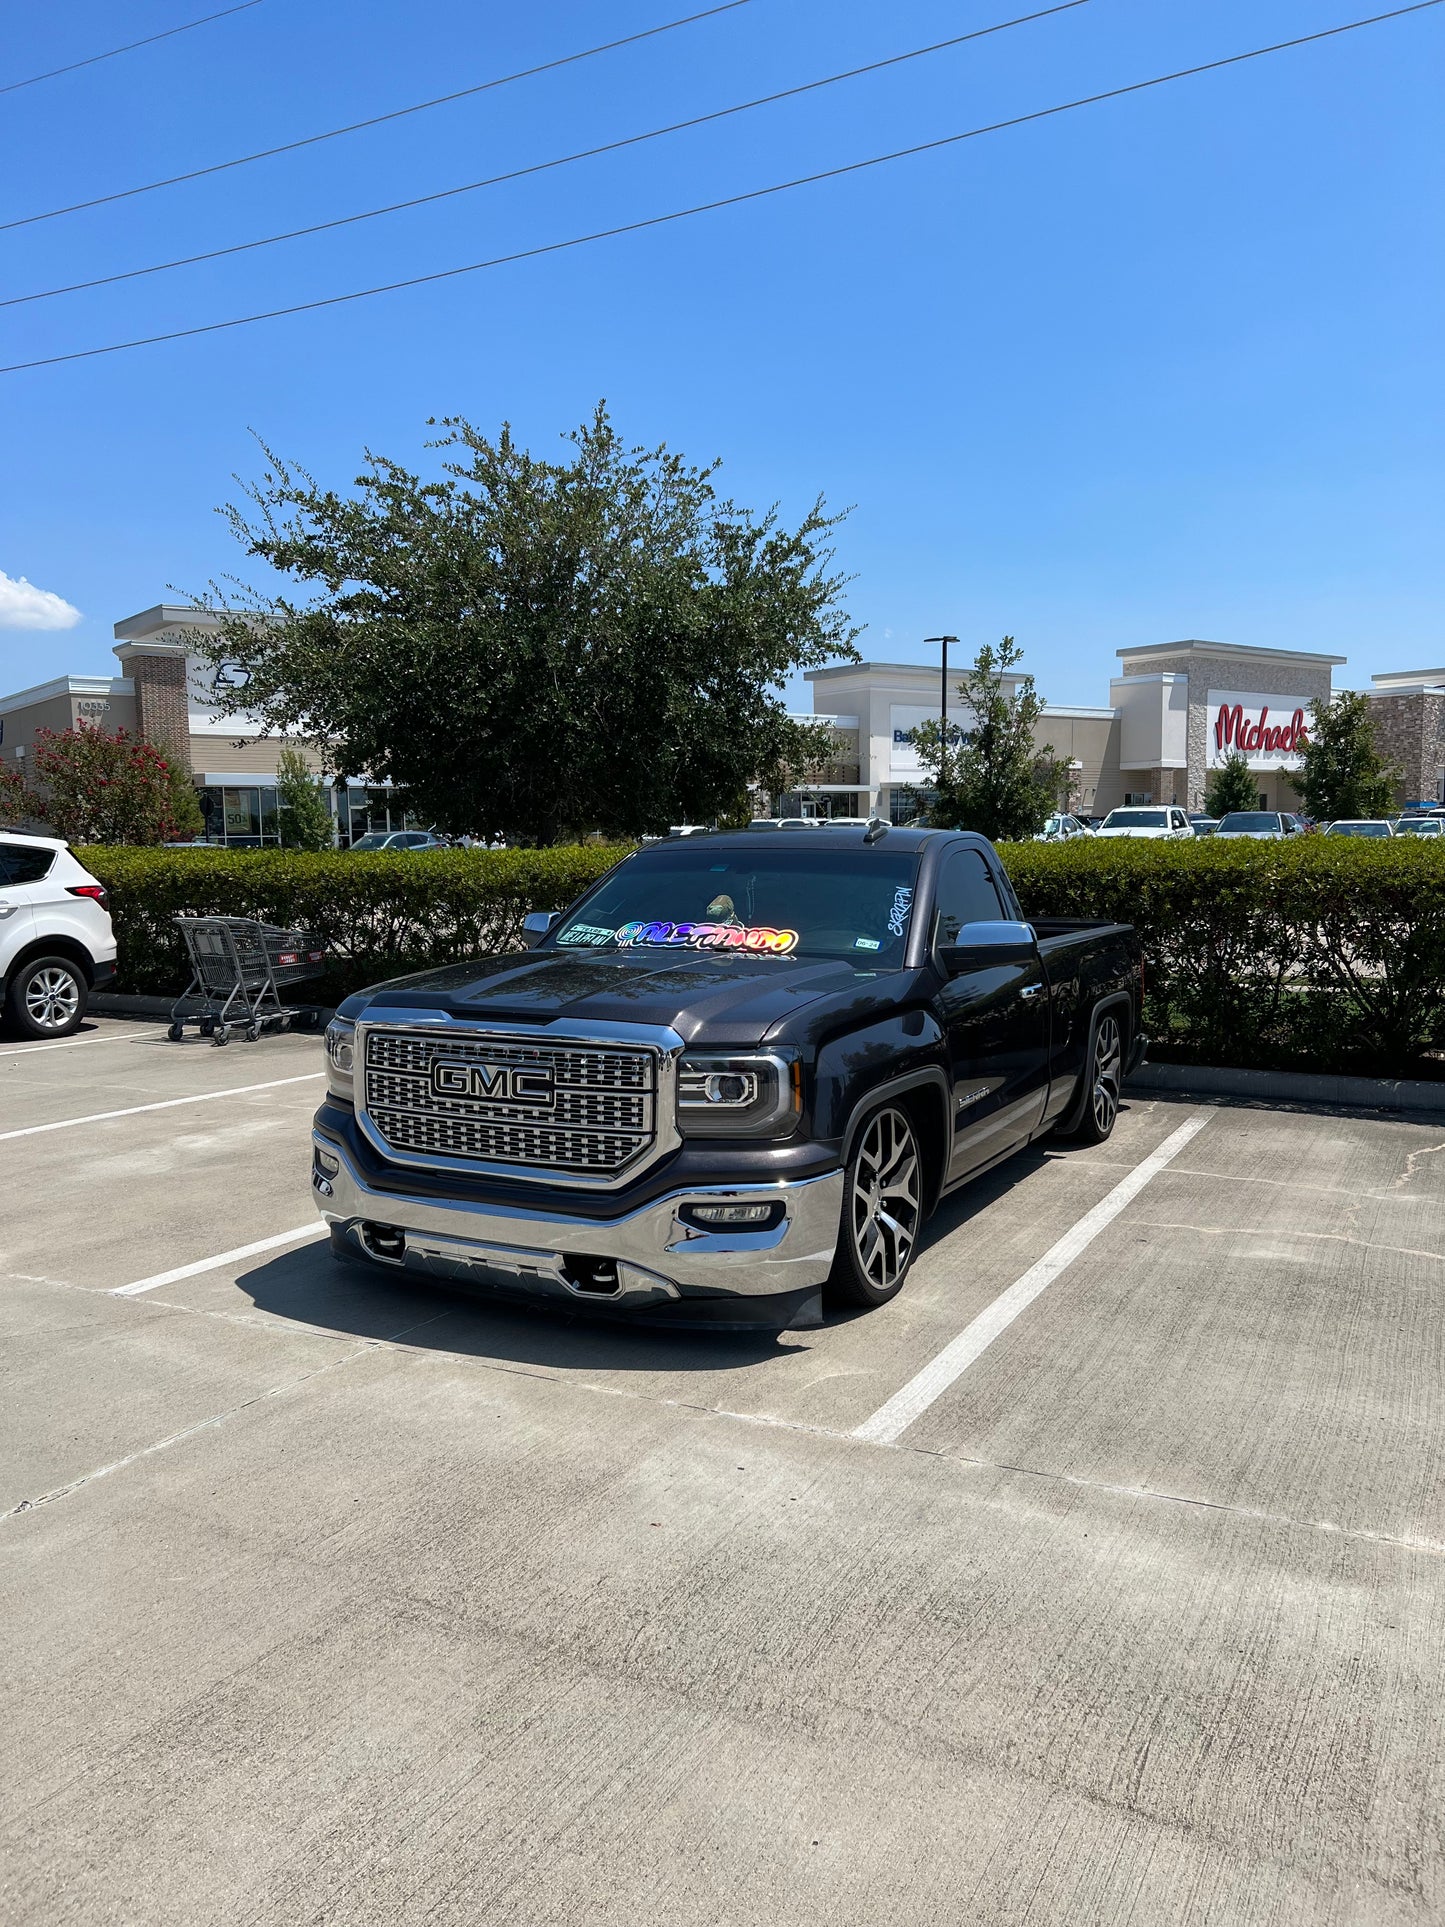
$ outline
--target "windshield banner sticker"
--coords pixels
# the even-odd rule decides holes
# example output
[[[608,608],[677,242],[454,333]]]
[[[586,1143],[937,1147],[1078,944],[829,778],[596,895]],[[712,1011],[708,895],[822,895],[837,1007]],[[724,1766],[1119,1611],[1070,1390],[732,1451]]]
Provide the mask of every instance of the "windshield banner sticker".
[[[891,935],[897,938],[904,934],[904,927],[911,908],[913,893],[910,887],[901,887],[896,891],[888,922],[888,929]]]
[[[766,926],[700,922],[636,922],[625,923],[616,932],[616,942],[620,948],[636,944],[659,944],[722,950],[742,950],[756,954],[787,954],[796,948],[799,940],[797,931]]]

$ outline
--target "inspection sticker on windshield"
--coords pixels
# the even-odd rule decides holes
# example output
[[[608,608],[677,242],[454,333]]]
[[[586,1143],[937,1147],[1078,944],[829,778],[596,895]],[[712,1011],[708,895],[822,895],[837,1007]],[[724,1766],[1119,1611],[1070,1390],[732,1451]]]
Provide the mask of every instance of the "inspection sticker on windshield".
[[[579,923],[572,925],[559,935],[557,940],[560,945],[587,946],[599,946],[612,941],[615,932],[609,927],[593,926]]]
[[[888,922],[888,930],[893,937],[903,937],[905,924],[911,908],[913,892],[911,887],[901,887],[896,890]]]
[[[795,949],[799,940],[797,931],[763,926],[702,922],[635,922],[624,923],[615,933],[617,946],[624,947],[636,944],[658,944],[722,950],[742,950],[755,954],[785,955]]]
[[[858,937],[854,943],[854,949],[876,951],[881,948],[880,940]]]

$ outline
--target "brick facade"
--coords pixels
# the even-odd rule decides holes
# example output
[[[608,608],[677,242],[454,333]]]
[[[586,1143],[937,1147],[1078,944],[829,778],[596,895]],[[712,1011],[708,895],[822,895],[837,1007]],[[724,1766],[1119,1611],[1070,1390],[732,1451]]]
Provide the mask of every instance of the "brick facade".
[[[1445,691],[1418,690],[1403,694],[1373,694],[1371,700],[1371,714],[1377,748],[1385,760],[1402,772],[1403,780],[1397,790],[1397,802],[1440,798],[1441,771],[1445,769]]]
[[[146,740],[164,748],[169,757],[190,772],[192,765],[187,690],[187,654],[182,645],[156,645],[150,648],[132,644],[116,652],[133,684],[137,733]]]

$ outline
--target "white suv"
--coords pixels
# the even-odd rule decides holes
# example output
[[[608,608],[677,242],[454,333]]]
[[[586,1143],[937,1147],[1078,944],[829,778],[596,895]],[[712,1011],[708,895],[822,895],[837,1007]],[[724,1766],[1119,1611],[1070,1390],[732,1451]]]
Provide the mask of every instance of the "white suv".
[[[83,1018],[90,991],[109,982],[115,974],[116,945],[104,887],[84,869],[64,841],[0,829],[0,1004],[11,1028],[26,1038],[59,1038],[75,1030]]]

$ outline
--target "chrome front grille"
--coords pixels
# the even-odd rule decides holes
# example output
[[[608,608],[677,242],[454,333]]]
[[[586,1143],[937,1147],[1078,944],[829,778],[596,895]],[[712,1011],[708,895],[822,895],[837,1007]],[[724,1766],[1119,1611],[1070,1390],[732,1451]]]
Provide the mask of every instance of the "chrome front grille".
[[[537,1038],[379,1028],[364,1031],[360,1109],[383,1146],[408,1162],[513,1167],[519,1175],[552,1173],[604,1180],[628,1171],[652,1150],[657,1138],[658,1056],[653,1049],[544,1041]]]

